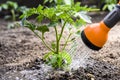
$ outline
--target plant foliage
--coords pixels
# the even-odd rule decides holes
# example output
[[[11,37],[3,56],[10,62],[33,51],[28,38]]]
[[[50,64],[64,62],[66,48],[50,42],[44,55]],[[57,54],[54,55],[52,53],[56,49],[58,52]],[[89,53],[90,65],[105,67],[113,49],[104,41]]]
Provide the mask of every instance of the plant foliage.
[[[0,11],[6,11],[10,12],[12,16],[9,15],[6,15],[5,18],[8,19],[6,18],[11,18],[12,17],[12,20],[15,21],[16,21],[16,17],[20,16],[19,15],[19,13],[24,13],[24,11],[28,9],[29,8],[27,8],[24,6],[19,7],[17,3],[12,1],[8,1],[5,3],[0,4]]]
[[[117,4],[117,0],[103,0],[103,1],[105,4],[103,8],[103,10],[109,9],[107,10],[112,11],[116,4]]]
[[[32,8],[27,11],[22,15],[21,14],[22,21],[22,25],[30,29],[35,35],[39,37],[39,38],[47,48],[49,51],[49,52],[45,54],[44,59],[48,64],[53,66],[55,68],[63,68],[67,66],[71,63],[71,55],[66,51],[66,47],[69,41],[71,40],[70,37],[74,34],[79,32],[80,31],[76,29],[87,23],[85,22],[91,23],[90,16],[89,18],[86,14],[87,11],[93,10],[92,9],[85,7],[80,6],[80,3],[76,3],[76,4],[69,5],[63,4],[65,5],[57,5],[53,7],[44,7],[40,5],[36,8]],[[44,37],[46,33],[50,31],[49,27],[52,27],[54,29],[55,35],[55,42],[51,42],[50,45],[45,41],[46,38]],[[69,34],[64,38],[65,40],[64,46],[61,49],[60,46],[61,42],[61,38],[63,38],[64,31],[65,27],[69,29],[68,30]],[[26,20],[28,17],[36,15],[35,19],[40,22],[38,23],[40,24],[36,24],[29,22],[31,21]],[[42,21],[45,19],[49,20],[50,21],[46,24],[43,24]],[[72,29],[75,28],[76,30],[73,33]],[[58,31],[58,26],[60,26],[60,31]],[[48,0],[51,1],[53,0]],[[68,25],[70,26],[67,26]],[[39,34],[40,33],[42,34]]]
[[[52,2],[57,5],[65,4],[68,5],[73,5],[74,4],[74,0],[44,0],[44,3],[48,3],[46,2],[52,3]]]

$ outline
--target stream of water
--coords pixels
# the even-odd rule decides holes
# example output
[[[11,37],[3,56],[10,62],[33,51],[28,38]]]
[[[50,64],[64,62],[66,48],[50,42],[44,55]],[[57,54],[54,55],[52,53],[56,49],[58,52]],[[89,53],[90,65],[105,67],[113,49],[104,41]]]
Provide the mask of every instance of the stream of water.
[[[84,69],[89,61],[88,60],[91,55],[92,51],[91,49],[90,49],[85,45],[80,37],[77,37],[74,41],[71,48],[68,50],[68,53],[70,53],[72,57],[72,62],[70,66],[71,69],[75,69],[75,70],[79,68],[80,67],[84,67]],[[92,62],[91,63],[92,65]]]

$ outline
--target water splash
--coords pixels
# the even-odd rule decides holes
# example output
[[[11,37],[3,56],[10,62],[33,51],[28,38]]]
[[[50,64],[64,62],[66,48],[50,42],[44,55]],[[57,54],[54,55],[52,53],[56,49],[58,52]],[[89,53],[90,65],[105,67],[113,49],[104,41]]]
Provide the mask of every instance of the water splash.
[[[90,49],[85,45],[80,37],[77,37],[73,42],[73,44],[72,44],[70,49],[68,49],[68,53],[72,56],[72,62],[70,66],[70,69],[74,69],[75,70],[79,68],[80,67],[84,67],[85,68],[87,64],[88,60],[88,59],[90,56],[92,52],[92,50]]]

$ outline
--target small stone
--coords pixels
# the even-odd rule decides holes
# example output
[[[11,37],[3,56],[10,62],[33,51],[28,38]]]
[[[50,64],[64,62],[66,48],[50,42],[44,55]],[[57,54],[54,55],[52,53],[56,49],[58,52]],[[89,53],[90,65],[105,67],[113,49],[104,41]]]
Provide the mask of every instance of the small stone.
[[[40,65],[36,65],[35,68],[36,69],[40,69],[42,67]]]
[[[112,54],[110,54],[110,58],[115,59],[115,56]]]
[[[95,78],[96,77],[92,74],[88,73],[87,76],[91,78]]]
[[[91,80],[96,80],[93,78],[91,78]]]
[[[16,80],[19,80],[19,77],[16,77]]]
[[[35,62],[40,62],[42,60],[40,58],[36,58]]]

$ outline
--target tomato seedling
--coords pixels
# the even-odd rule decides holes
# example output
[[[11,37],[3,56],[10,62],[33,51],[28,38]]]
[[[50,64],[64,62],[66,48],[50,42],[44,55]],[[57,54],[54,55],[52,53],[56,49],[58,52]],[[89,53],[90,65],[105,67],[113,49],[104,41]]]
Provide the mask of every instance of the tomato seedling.
[[[67,5],[57,5],[53,7],[44,7],[40,5],[36,8],[32,8],[27,11],[22,15],[21,14],[22,21],[22,25],[30,29],[43,43],[47,48],[50,51],[44,55],[43,59],[47,61],[45,62],[55,68],[64,68],[70,64],[72,60],[71,55],[66,51],[66,47],[71,40],[71,36],[76,33],[78,33],[81,31],[76,28],[78,28],[85,24],[86,22],[91,23],[91,22],[90,18],[86,15],[86,11],[88,11],[92,10],[92,9],[85,7],[80,6],[80,3],[75,3],[77,4]],[[46,33],[50,31],[49,27],[52,27],[54,29],[55,35],[55,42],[51,42],[50,44],[52,45],[46,44],[48,43],[44,40],[47,39],[44,37]],[[64,45],[60,49],[61,40],[63,37],[64,32],[65,30],[65,26],[68,30],[68,34],[64,37]],[[31,22],[26,19],[31,16],[34,16],[37,21],[39,21],[39,24],[36,24]],[[45,19],[49,20],[47,24],[43,24],[42,21]],[[73,28],[77,30],[74,31],[72,30]],[[60,27],[60,31],[58,30],[59,28],[57,27]],[[67,26],[68,25],[70,26]]]
[[[2,12],[7,15],[3,15],[5,16],[5,19],[12,18],[13,21],[16,21],[16,17],[19,17],[20,15],[20,13],[24,13],[24,11],[28,9],[28,8],[24,6],[20,6],[15,2],[12,1],[8,1],[5,3],[0,4],[0,12],[4,11]],[[6,14],[7,12],[8,14]],[[9,13],[10,13],[11,14],[9,14]]]

